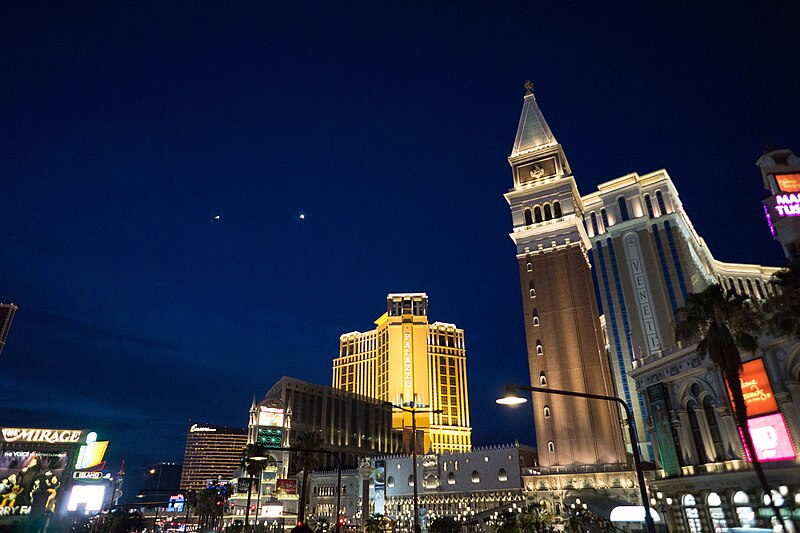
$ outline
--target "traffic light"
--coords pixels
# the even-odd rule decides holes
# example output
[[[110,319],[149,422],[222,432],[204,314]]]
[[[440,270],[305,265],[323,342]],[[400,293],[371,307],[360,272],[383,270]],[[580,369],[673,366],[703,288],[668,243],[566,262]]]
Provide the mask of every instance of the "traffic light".
[[[338,520],[338,525],[340,526],[344,525],[345,521],[345,519],[344,517],[340,517]]]

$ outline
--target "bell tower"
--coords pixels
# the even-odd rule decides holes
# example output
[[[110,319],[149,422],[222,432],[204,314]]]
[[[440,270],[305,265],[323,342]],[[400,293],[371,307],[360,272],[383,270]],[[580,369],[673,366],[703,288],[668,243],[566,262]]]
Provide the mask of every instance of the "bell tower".
[[[526,93],[513,149],[508,160],[512,169],[513,187],[504,195],[511,209],[513,230],[510,236],[516,246],[516,255],[519,268],[531,385],[611,396],[615,395],[604,345],[588,256],[591,245],[583,224],[583,203],[562,147],[555,139],[536,102],[532,83],[526,82]],[[541,467],[593,464],[623,464],[627,462],[618,408],[610,402],[536,393],[532,396],[539,460]]]

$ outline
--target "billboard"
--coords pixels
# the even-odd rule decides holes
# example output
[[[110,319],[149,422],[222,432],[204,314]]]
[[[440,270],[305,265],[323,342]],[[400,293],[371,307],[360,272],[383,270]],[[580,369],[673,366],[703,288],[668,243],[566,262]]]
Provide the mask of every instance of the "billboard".
[[[168,504],[165,510],[166,512],[181,513],[184,511],[184,507],[185,499],[182,494],[178,494],[170,497]]]
[[[681,469],[674,441],[671,424],[669,417],[669,411],[667,393],[662,383],[657,383],[647,388],[647,393],[650,409],[650,413],[653,421],[661,464],[662,468],[668,476],[675,475],[680,475]]]
[[[274,427],[278,427],[282,428],[284,425],[284,410],[276,407],[260,406],[258,416],[258,426]]]
[[[281,492],[288,495],[297,495],[297,479],[286,479],[280,478],[276,480],[275,492]]]
[[[33,513],[48,511],[54,512],[62,491],[63,476],[69,462],[69,458],[67,452],[52,452],[18,449],[13,450],[4,450],[0,456],[0,516],[17,515],[27,515]]]
[[[748,420],[748,427],[755,449],[757,458],[762,462],[771,461],[794,460],[796,456],[782,413],[772,414]],[[747,462],[753,461],[745,445],[745,451]]]
[[[260,445],[268,449],[277,449],[282,447],[283,434],[283,430],[279,428],[258,428],[256,442]]]
[[[774,176],[777,184],[780,190],[785,193],[795,193],[800,192],[800,173],[787,173],[785,174],[775,174]]]
[[[75,485],[71,488],[67,506],[67,510],[72,512],[81,510],[85,513],[96,512],[102,510],[105,497],[106,488],[106,484],[93,484],[91,485]]]
[[[777,412],[778,408],[766,371],[762,358],[758,358],[747,362],[743,364],[739,372],[741,390],[745,400],[748,418],[765,414]],[[731,395],[731,402],[733,405],[733,399]]]

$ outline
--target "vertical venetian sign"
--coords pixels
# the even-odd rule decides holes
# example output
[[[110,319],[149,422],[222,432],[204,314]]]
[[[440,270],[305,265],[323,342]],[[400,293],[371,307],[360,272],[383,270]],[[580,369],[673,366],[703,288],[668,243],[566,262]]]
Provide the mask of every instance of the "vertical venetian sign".
[[[666,391],[662,383],[657,383],[647,388],[648,399],[654,426],[662,468],[668,476],[676,475],[680,475],[680,465],[675,446],[669,416],[669,409],[667,403]]]
[[[404,397],[409,401],[414,400],[413,379],[412,339],[412,329],[410,325],[405,325],[403,332],[403,355]]]

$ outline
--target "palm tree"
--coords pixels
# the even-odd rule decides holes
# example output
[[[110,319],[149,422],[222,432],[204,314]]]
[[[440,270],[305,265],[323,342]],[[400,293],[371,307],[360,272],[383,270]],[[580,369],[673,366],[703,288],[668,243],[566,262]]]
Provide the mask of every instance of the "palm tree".
[[[758,309],[754,307],[746,296],[737,295],[732,292],[726,293],[720,285],[714,283],[701,292],[688,294],[684,307],[677,309],[674,333],[677,342],[697,342],[696,350],[700,354],[707,354],[715,365],[721,370],[733,400],[733,410],[754,469],[765,494],[772,494],[762,467],[757,458],[754,445],[748,428],[746,405],[740,384],[739,373],[742,366],[740,349],[746,352],[754,352],[758,347],[756,335],[760,330],[760,315]],[[786,532],[781,515],[770,496],[770,504],[775,515]]]
[[[293,460],[302,465],[303,471],[302,485],[298,507],[298,522],[304,523],[305,513],[305,506],[307,501],[308,491],[308,481],[311,470],[316,467],[319,461],[319,454],[314,452],[301,451],[293,452]],[[305,431],[298,434],[292,447],[309,450],[319,449],[323,443],[321,436],[317,432]],[[334,520],[338,520],[337,516]]]
[[[792,265],[775,273],[772,277],[771,283],[778,289],[778,293],[766,302],[765,308],[768,318],[768,326],[772,333],[793,335],[800,338],[800,267],[796,265]]]
[[[538,503],[530,503],[524,509],[520,517],[520,525],[523,533],[540,533],[548,531],[553,523],[554,519],[553,515],[542,505]]]
[[[260,444],[248,444],[245,448],[241,462],[241,467],[250,479],[248,487],[248,492],[247,503],[245,511],[245,529],[247,529],[249,522],[249,515],[251,503],[251,496],[253,483],[253,479],[256,475],[260,475],[262,467],[261,462],[251,458],[258,457],[263,457],[265,453],[265,449]]]
[[[372,514],[367,520],[365,526],[365,533],[385,533],[392,530],[392,520],[382,514]]]

